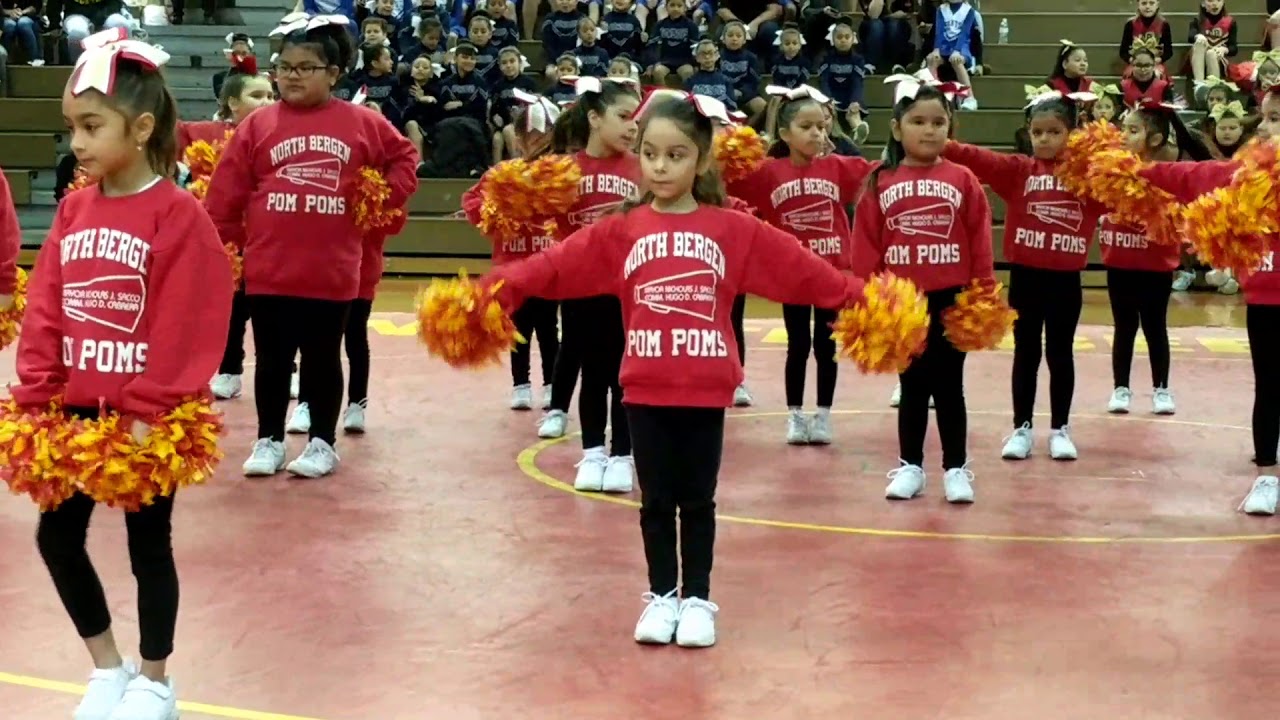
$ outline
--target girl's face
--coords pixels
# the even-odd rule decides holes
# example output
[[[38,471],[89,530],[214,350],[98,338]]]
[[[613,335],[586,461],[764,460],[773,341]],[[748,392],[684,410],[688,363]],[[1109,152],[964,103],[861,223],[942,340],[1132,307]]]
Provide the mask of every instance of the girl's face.
[[[145,152],[139,148],[145,147],[155,124],[153,116],[149,113],[141,115],[130,124],[120,112],[111,107],[103,96],[95,91],[73,96],[69,82],[62,100],[62,110],[65,122],[71,133],[70,146],[78,162],[91,177],[105,178],[132,171],[141,163],[146,164]]]
[[[1065,146],[1069,130],[1063,119],[1054,113],[1041,113],[1032,118],[1028,127],[1028,132],[1032,143],[1034,156],[1038,159],[1045,160],[1051,160],[1057,158]]]
[[[565,61],[557,64],[557,77],[573,76],[577,74],[578,70],[575,64],[571,61]]]
[[[589,18],[585,18],[578,24],[578,38],[583,46],[592,46],[596,41],[596,25]]]
[[[520,73],[520,59],[517,54],[508,52],[503,54],[499,61],[499,68],[503,76],[509,79],[515,79]]]
[[[488,22],[484,19],[475,19],[470,25],[468,31],[468,36],[472,43],[479,47],[486,45],[490,40],[492,34],[492,30]]]
[[[421,42],[424,47],[433,50],[438,47],[443,33],[439,30],[433,30],[421,36]]]
[[[783,34],[781,42],[781,47],[786,58],[790,59],[794,58],[800,53],[802,36],[798,32],[792,31],[788,31]]]
[[[553,0],[556,11],[560,13],[572,13],[576,8],[577,0]]]
[[[1092,110],[1092,116],[1095,121],[1101,121],[1110,122],[1116,117],[1116,107],[1114,99],[1108,95],[1103,95],[1094,104]]]
[[[1127,114],[1123,122],[1122,129],[1125,145],[1127,149],[1145,158],[1150,152],[1149,140],[1159,138],[1149,138],[1146,124],[1141,112],[1134,111]]]
[[[685,16],[686,8],[685,0],[669,0],[666,4],[667,11],[669,18],[678,19]]]
[[[632,4],[631,0],[612,0],[611,6],[615,12],[625,13],[629,12]]]
[[[414,60],[410,71],[412,80],[419,84],[422,84],[430,80],[433,75],[433,70],[430,59],[425,57],[420,56]]]
[[[1218,106],[1227,104],[1228,100],[1227,91],[1223,88],[1212,88],[1207,96],[1206,103],[1209,110],[1211,110]]]
[[[719,59],[716,47],[711,42],[703,42],[699,44],[696,54],[696,59],[701,69],[708,71],[714,70]]]
[[[1138,0],[1137,5],[1137,11],[1140,16],[1144,18],[1152,18],[1159,10],[1159,0]]]
[[[1274,142],[1280,140],[1280,95],[1270,92],[1265,95],[1260,108],[1260,120],[1256,131],[1260,136],[1268,138]]]
[[[670,202],[684,197],[690,193],[703,164],[697,145],[677,124],[667,118],[655,118],[647,123],[640,149],[641,168],[647,189],[652,192],[657,199]]]
[[[895,139],[902,143],[906,157],[921,164],[930,164],[943,154],[949,136],[950,124],[950,112],[940,99],[927,99],[915,103],[908,108],[900,120],[891,120],[891,131]]]
[[[853,46],[855,37],[853,31],[849,26],[841,24],[837,26],[833,34],[833,45],[836,50],[840,52],[848,52]]]
[[[255,110],[273,103],[275,99],[271,85],[268,79],[264,77],[254,77],[246,80],[239,96],[230,98],[228,104],[233,116],[233,122],[238,124]]]
[[[1243,133],[1243,124],[1241,119],[1233,117],[1224,117],[1215,123],[1214,138],[1217,144],[1221,147],[1231,147],[1239,143]]]
[[[1280,79],[1280,66],[1270,60],[1266,60],[1258,66],[1257,71],[1258,85],[1264,90],[1276,84]]]
[[[634,146],[637,133],[637,119],[633,116],[640,102],[636,98],[629,96],[622,96],[611,106],[605,109],[603,114],[592,111],[587,114],[592,136],[598,139],[605,149],[614,154],[622,154],[630,151]]]
[[[386,34],[381,26],[374,24],[370,24],[363,29],[363,42],[367,45],[379,45],[384,43],[386,39]]]
[[[631,69],[628,63],[624,61],[614,61],[609,67],[607,74],[608,77],[629,78],[631,74]]]
[[[735,24],[726,29],[723,36],[723,41],[727,49],[736,51],[744,47],[746,40],[745,32],[743,27]]]
[[[1203,8],[1208,14],[1216,16],[1222,12],[1225,6],[1225,0],[1203,0],[1202,5]]]
[[[376,59],[371,66],[371,70],[384,74],[390,73],[395,65],[389,49],[383,48]]]
[[[1063,69],[1066,77],[1073,79],[1083,77],[1088,74],[1088,61],[1086,51],[1081,48],[1074,48],[1062,61]]]
[[[338,77],[339,69],[329,65],[327,61],[313,50],[312,46],[291,44],[284,47],[277,60],[276,69],[276,77],[281,99],[287,104],[301,106],[316,106],[326,101]]]
[[[1140,82],[1149,82],[1155,77],[1155,61],[1152,56],[1144,52],[1136,55],[1133,59],[1131,64],[1132,72],[1134,79]]]
[[[496,18],[502,17],[507,11],[507,0],[489,0],[484,11],[491,17]]]
[[[779,138],[787,143],[792,155],[806,161],[818,156],[824,151],[827,140],[827,129],[828,117],[823,107],[816,102],[807,101],[795,114],[787,125],[779,129]]]
[[[472,73],[475,69],[478,60],[474,54],[458,54],[455,58],[456,66],[459,74],[464,75]]]

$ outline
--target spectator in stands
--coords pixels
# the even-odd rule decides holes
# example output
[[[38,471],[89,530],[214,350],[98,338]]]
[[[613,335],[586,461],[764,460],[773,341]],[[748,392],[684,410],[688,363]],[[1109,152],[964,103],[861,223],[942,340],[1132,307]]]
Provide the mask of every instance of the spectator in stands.
[[[491,32],[493,44],[499,49],[518,45],[520,37],[518,27],[514,19],[508,15],[514,15],[508,0],[489,0],[481,12],[491,20]]]
[[[42,21],[41,16],[42,4],[41,0],[0,0],[0,16],[3,17],[0,36],[0,44],[8,51],[16,45],[21,49],[28,64],[34,66],[42,66],[44,62],[39,37],[42,30]]]
[[[437,64],[443,66],[447,63],[447,46],[443,41],[445,29],[437,17],[424,18],[418,28],[414,42],[407,47],[401,57],[402,66],[411,67],[418,57],[426,57],[430,64]]]
[[[1094,84],[1094,92],[1098,98],[1089,109],[1092,120],[1118,124],[1119,110],[1123,103],[1123,92],[1118,85],[1110,84],[1106,85]]]
[[[609,10],[602,16],[600,28],[604,31],[600,43],[612,59],[625,54],[630,58],[641,57],[647,38],[642,20],[638,17],[639,7],[635,7],[636,13],[632,12],[633,0],[610,0]]]
[[[944,78],[938,71],[945,63],[959,84],[972,88],[971,74],[978,68],[978,62],[971,42],[978,25],[977,13],[966,0],[959,2],[950,2],[939,5],[933,24],[934,34],[933,49],[926,58],[926,66],[939,80]],[[971,94],[962,100],[961,108],[968,110],[978,109],[976,98]]]
[[[536,96],[537,88],[534,80],[522,72],[528,63],[516,47],[502,48],[499,56],[497,77],[490,83],[490,121],[492,129],[493,160],[495,164],[501,161],[508,151],[514,152],[515,144],[514,130],[511,126],[516,110],[524,104],[516,96],[516,90]]]
[[[459,45],[455,51],[455,71],[441,82],[440,95],[445,118],[462,117],[474,119],[483,129],[487,124],[487,111],[489,99],[489,89],[487,83],[476,71],[476,51],[473,45],[465,43]]]
[[[805,42],[804,37],[797,26],[788,24],[776,37],[782,51],[774,63],[771,72],[773,85],[793,89],[807,83],[811,75],[809,60],[801,53]]]
[[[301,12],[310,15],[340,15],[346,17],[350,23],[346,26],[347,31],[354,36],[360,25],[360,20],[356,0],[298,0],[294,8],[295,13]]]
[[[468,42],[475,50],[475,73],[489,85],[501,75],[497,63],[499,52],[501,48],[492,42],[492,21],[487,15],[477,14],[472,17],[468,29]]]
[[[393,101],[393,97],[401,83],[394,72],[395,62],[389,47],[383,44],[367,44],[361,46],[362,68],[354,73],[352,80],[363,89],[367,101],[377,103],[381,112],[394,124],[398,124],[398,110]]]
[[[1238,54],[1238,27],[1233,18],[1226,10],[1225,0],[1202,0],[1199,14],[1191,21],[1188,39],[1192,46],[1189,58],[1190,68],[1195,81],[1201,81],[1210,76],[1229,78],[1230,59]]]
[[[737,108],[751,116],[758,115],[764,111],[767,105],[765,99],[760,96],[761,70],[759,61],[755,54],[746,48],[746,33],[745,24],[738,19],[725,24],[721,37],[723,48],[720,53],[719,70],[727,76],[733,85],[733,92]]]
[[[1092,92],[1093,81],[1088,75],[1089,64],[1086,51],[1081,47],[1069,41],[1064,40],[1059,48],[1054,67],[1047,81],[1050,89],[1066,95],[1078,92]]]
[[[1168,79],[1159,77],[1156,72],[1158,64],[1156,56],[1153,51],[1144,46],[1135,48],[1133,52],[1133,59],[1126,73],[1128,77],[1123,78],[1120,84],[1123,94],[1125,105],[1129,107],[1136,107],[1144,101],[1159,103],[1172,103],[1174,99],[1173,83]]]
[[[1238,99],[1242,89],[1235,84],[1215,77],[1196,84],[1196,96],[1203,95],[1206,110],[1211,111],[1219,105],[1225,105],[1234,100]]]
[[[558,105],[562,106],[573,102],[576,98],[576,92],[573,85],[565,82],[561,79],[578,75],[577,59],[574,55],[566,53],[558,58],[553,68],[554,77],[544,94]]]
[[[581,75],[600,77],[605,76],[611,59],[607,51],[596,42],[600,36],[597,24],[588,17],[584,17],[580,20],[578,33],[579,37],[578,44],[572,53],[577,57]]]
[[[1164,66],[1173,57],[1173,48],[1171,28],[1160,13],[1159,0],[1137,0],[1137,14],[1126,21],[1119,49],[1120,58],[1126,65],[1132,62],[1134,45],[1143,46],[1155,52],[1158,58],[1157,75],[1166,78],[1168,74]]]
[[[391,27],[383,18],[376,16],[370,16],[364,20],[361,26],[361,45],[378,45],[391,47]]]
[[[553,12],[548,15],[542,23],[541,38],[545,58],[549,61],[544,73],[549,80],[555,80],[555,64],[562,55],[572,53],[577,44],[579,23],[584,14],[579,10],[576,0],[552,0]]]
[[[657,22],[649,40],[649,53],[652,60],[649,70],[649,74],[656,85],[663,85],[667,76],[674,71],[682,82],[694,74],[694,46],[702,35],[698,25],[686,15],[687,9],[686,0],[664,0],[668,17]]]
[[[847,133],[862,122],[863,110],[863,86],[865,77],[872,71],[867,62],[855,47],[856,38],[851,19],[841,18],[831,25],[827,41],[831,46],[818,69],[819,87],[833,102],[837,112],[837,117],[843,123],[850,113],[856,116],[857,122],[847,123],[844,129]]]
[[[409,80],[398,100],[400,124],[398,126],[407,136],[418,152],[420,160],[425,160],[426,155],[425,150],[430,143],[434,126],[443,115],[442,105],[439,101],[440,87],[433,64],[426,55],[418,57],[412,61]]]
[[[771,64],[776,53],[775,40],[779,31],[784,12],[782,3],[769,0],[719,0],[715,12],[723,24],[737,19],[744,23],[752,50],[765,64]]]
[[[738,110],[733,81],[719,70],[719,52],[715,42],[705,37],[696,44],[695,58],[699,68],[684,82],[684,89],[692,94],[708,96],[721,101],[731,110]]]
[[[91,0],[87,2],[74,1],[68,14],[64,15],[64,5],[62,0],[52,0],[47,7],[47,16],[51,26],[56,27],[60,24],[64,31],[67,44],[68,60],[73,64],[83,51],[82,41],[94,31],[115,28],[131,29],[133,21],[121,0]]]
[[[253,40],[246,33],[230,33],[226,38],[228,45],[224,52],[230,66],[227,70],[220,71],[214,74],[212,81],[215,98],[221,98],[223,83],[232,72],[240,72],[252,75],[257,75],[257,62],[253,52]]]
[[[887,69],[892,73],[901,73],[910,64],[916,50],[911,42],[912,30],[909,19],[915,14],[915,0],[857,0],[865,17],[857,29],[866,62],[874,68],[883,71]]]

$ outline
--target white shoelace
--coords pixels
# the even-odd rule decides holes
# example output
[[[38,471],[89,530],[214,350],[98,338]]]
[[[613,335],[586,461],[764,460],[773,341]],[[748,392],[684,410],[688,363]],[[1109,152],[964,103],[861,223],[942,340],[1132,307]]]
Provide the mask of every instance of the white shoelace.
[[[923,470],[921,467],[907,463],[900,459],[901,466],[886,473],[886,477],[892,480],[897,478],[901,474],[909,470],[913,470],[919,473],[923,476]]]
[[[944,475],[944,479],[953,473],[959,473],[968,483],[972,484],[975,479],[975,475],[969,468],[969,463],[967,463],[961,467],[948,470]]]
[[[1024,423],[1023,425],[1015,429],[1013,433],[1003,438],[1003,442],[1007,442],[1015,437],[1024,433],[1026,434],[1030,434],[1032,430],[1030,423]]]

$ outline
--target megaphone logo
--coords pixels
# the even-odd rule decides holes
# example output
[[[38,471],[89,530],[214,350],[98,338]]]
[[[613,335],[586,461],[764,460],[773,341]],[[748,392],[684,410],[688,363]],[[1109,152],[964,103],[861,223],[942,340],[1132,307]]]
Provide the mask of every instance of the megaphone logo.
[[[794,231],[807,232],[833,232],[834,222],[832,204],[830,200],[822,200],[807,206],[802,207],[783,214],[782,221]]]
[[[338,191],[340,184],[341,160],[337,158],[329,158],[321,160],[291,164],[284,167],[277,171],[276,176],[298,186],[309,186],[333,192]]]
[[[571,212],[568,215],[568,219],[571,225],[578,227],[585,226],[595,222],[609,212],[621,205],[621,202],[610,202]]]
[[[634,288],[636,304],[645,306],[656,313],[664,315],[675,313],[713,322],[715,318],[716,294],[716,275],[712,269],[704,269],[666,277],[638,285]]]
[[[907,211],[888,218],[886,224],[889,229],[907,236],[925,236],[945,240],[949,238],[955,217],[955,211],[951,203],[942,202],[932,205]]]
[[[92,323],[131,334],[137,329],[145,307],[145,286],[141,277],[136,275],[102,277],[82,283],[68,283],[63,286],[62,300],[64,314],[73,320]]]
[[[1033,202],[1028,204],[1028,213],[1045,224],[1055,225],[1066,229],[1078,234],[1083,221],[1083,215],[1079,201],[1067,200],[1065,201],[1051,201]]]

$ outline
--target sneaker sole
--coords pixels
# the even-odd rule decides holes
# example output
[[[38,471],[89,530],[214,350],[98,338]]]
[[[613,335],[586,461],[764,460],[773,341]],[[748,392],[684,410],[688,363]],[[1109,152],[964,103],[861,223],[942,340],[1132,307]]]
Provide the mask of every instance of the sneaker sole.
[[[676,640],[676,646],[687,649],[701,649],[713,647],[716,643],[716,639],[712,638],[709,642],[692,643],[687,641]]]
[[[281,465],[274,470],[269,472],[263,472],[255,470],[243,469],[243,473],[245,477],[271,477],[285,470],[285,465]]]
[[[312,474],[300,471],[291,467],[286,467],[286,471],[292,476],[301,478],[312,479],[318,479],[332,474],[333,470],[316,474]]]
[[[1115,415],[1126,415],[1130,413],[1130,410],[1127,408],[1119,408],[1115,409],[1111,408],[1108,408],[1107,413]]]
[[[345,427],[344,425],[343,432],[346,434],[362,435],[365,434],[366,430],[364,427]]]

